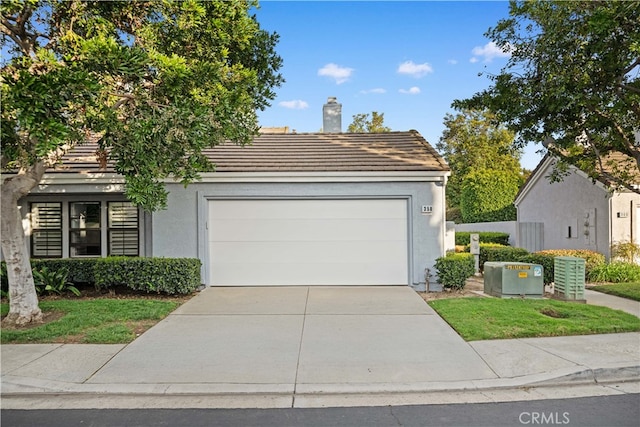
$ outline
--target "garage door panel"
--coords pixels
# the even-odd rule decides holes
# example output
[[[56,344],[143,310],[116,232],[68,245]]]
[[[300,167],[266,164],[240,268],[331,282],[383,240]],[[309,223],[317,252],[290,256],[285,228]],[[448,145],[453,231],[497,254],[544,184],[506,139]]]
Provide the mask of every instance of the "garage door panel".
[[[216,218],[223,219],[293,219],[300,218],[304,219],[315,218],[406,218],[406,205],[404,200],[374,199],[359,199],[357,200],[235,200],[223,201],[224,205],[218,204],[214,205],[210,210]],[[385,203],[395,201],[400,203]]]
[[[266,220],[262,219],[230,219],[223,222],[214,222],[211,232],[212,242],[239,241],[251,242],[258,241],[285,241],[326,240],[340,241],[355,240],[361,241],[368,240],[388,240],[402,236],[406,229],[406,219],[270,219]]]
[[[289,242],[253,242],[248,245],[244,242],[219,242],[215,245],[211,255],[214,262],[225,263],[240,260],[249,268],[256,263],[268,262],[294,264],[309,262],[317,264],[340,262],[360,262],[395,263],[405,261],[406,241],[380,241],[367,243],[367,250],[363,250],[361,242],[298,242],[294,245]]]
[[[208,238],[210,261],[210,283],[217,285],[343,285],[408,284],[408,245],[407,200],[391,199],[356,200],[340,199],[336,200],[214,200],[209,203]]]
[[[332,263],[320,265],[311,263],[299,264],[292,268],[292,264],[264,263],[257,263],[250,269],[245,263],[225,264],[217,264],[213,263],[212,267],[220,272],[217,277],[218,285],[225,286],[244,285],[248,282],[253,284],[277,286],[282,285],[299,285],[303,283],[307,285],[334,285],[338,283],[346,285],[382,285],[405,284],[406,280],[397,283],[397,277],[407,273],[404,269],[397,266],[374,263]]]

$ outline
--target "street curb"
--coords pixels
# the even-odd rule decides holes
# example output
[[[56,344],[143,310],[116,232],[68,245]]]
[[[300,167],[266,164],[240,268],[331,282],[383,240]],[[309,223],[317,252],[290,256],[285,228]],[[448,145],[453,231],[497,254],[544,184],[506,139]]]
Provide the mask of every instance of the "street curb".
[[[338,402],[338,406],[352,406],[347,402],[356,402],[354,406],[365,405],[369,402],[404,402],[410,404],[418,399],[429,397],[428,401],[454,400],[467,403],[484,400],[487,395],[511,394],[510,400],[520,392],[532,389],[542,390],[563,387],[573,388],[603,386],[609,384],[632,383],[640,384],[640,365],[618,367],[575,370],[571,372],[564,370],[548,373],[509,378],[487,380],[401,384],[299,384],[294,391],[289,385],[230,384],[226,386],[218,384],[70,384],[19,377],[3,377],[2,392],[3,408],[58,408],[74,405],[84,408],[93,407],[116,408],[140,405],[144,407],[183,407],[191,405],[207,407],[257,407],[261,408],[280,407],[291,407],[296,401],[306,407],[323,406],[322,401]]]

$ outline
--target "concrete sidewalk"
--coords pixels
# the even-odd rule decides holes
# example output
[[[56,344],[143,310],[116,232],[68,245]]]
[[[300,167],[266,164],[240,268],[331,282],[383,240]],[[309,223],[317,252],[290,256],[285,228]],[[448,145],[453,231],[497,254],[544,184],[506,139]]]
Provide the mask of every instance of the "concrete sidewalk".
[[[2,408],[283,407],[311,407],[495,401],[557,397],[569,388],[572,396],[640,392],[640,333],[465,342],[409,287],[263,287],[255,288],[207,288],[129,345],[93,345],[29,344],[2,346]],[[627,307],[639,315],[640,305]]]

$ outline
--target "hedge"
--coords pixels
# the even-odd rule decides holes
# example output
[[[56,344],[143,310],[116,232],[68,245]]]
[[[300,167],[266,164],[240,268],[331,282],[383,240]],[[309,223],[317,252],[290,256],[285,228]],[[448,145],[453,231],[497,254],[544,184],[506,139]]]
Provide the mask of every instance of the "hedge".
[[[187,294],[196,290],[201,285],[200,272],[201,263],[199,259],[189,258],[150,258],[128,257],[108,257],[110,258],[58,259],[30,259],[31,265],[33,270],[40,270],[44,267],[53,272],[64,270],[68,275],[67,280],[76,285],[94,285],[98,288],[108,288],[114,286],[125,286],[139,291],[173,294]],[[2,290],[6,291],[8,287],[5,271],[5,264],[3,260],[2,265]]]
[[[473,255],[466,253],[455,253],[436,259],[435,268],[438,273],[438,283],[442,284],[444,289],[463,289],[467,278],[471,277],[475,272],[474,259]]]
[[[509,233],[497,232],[455,232],[455,245],[470,245],[470,234],[479,234],[479,238],[481,243],[493,243],[502,245],[507,246],[509,245]]]
[[[141,258],[121,257],[97,258],[94,270],[96,288],[106,288],[121,285],[136,290],[151,292],[173,294],[187,294],[196,290],[201,285],[200,274],[201,261],[197,259],[189,258]]]
[[[516,210],[513,202],[519,189],[521,179],[517,173],[502,170],[480,169],[467,174],[462,182],[460,202],[461,211],[464,222],[469,223],[503,221],[509,221],[516,220]]]
[[[45,267],[51,271],[65,270],[68,274],[67,280],[75,284],[95,284],[94,271],[94,267],[96,262],[96,258],[67,258],[65,259],[30,259],[32,269],[39,270]]]
[[[481,243],[479,258],[480,269],[483,270],[485,262],[519,262],[520,258],[530,253],[526,249],[507,246],[495,245],[482,245]]]
[[[536,252],[536,254],[547,255],[554,257],[562,256],[577,257],[585,259],[585,273],[587,277],[593,269],[600,265],[606,264],[604,255],[594,251],[586,250],[556,249],[558,250],[545,250]]]

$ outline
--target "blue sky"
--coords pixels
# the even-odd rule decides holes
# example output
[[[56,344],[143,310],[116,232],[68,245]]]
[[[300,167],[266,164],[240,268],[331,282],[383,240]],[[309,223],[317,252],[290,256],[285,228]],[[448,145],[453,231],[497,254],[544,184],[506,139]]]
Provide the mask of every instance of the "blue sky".
[[[396,131],[417,130],[435,147],[444,129],[443,120],[446,113],[453,112],[450,105],[454,99],[466,98],[491,85],[485,73],[498,73],[507,61],[506,55],[490,43],[483,34],[500,19],[508,16],[508,2],[422,1],[276,1],[262,0],[256,14],[262,28],[280,35],[277,51],[284,61],[281,71],[286,81],[276,92],[277,96],[270,107],[259,114],[261,126],[288,126],[298,132],[318,132],[322,126],[322,106],[329,96],[335,96],[342,105],[342,126],[344,132],[355,114],[377,112],[384,113],[385,125]],[[523,167],[533,169],[542,157],[535,152],[542,146],[529,144],[521,161]]]

